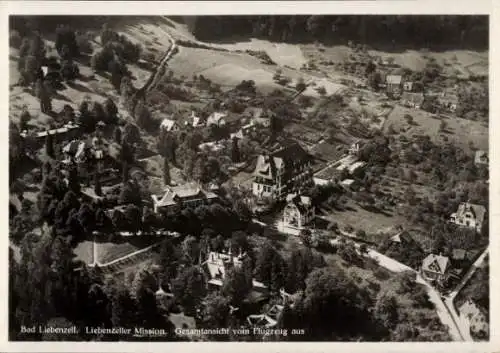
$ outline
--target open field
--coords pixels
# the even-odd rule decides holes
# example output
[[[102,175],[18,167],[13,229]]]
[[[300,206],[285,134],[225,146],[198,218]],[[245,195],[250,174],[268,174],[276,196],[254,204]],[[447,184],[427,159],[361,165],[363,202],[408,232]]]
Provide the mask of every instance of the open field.
[[[96,244],[97,248],[97,262],[104,264],[122,257],[151,245],[157,241],[157,239],[150,239],[143,238],[133,241],[129,239],[119,242],[107,242],[109,241],[102,242],[98,241]],[[78,244],[74,251],[77,260],[80,260],[88,264],[94,261],[93,251],[94,241],[87,240]]]
[[[340,228],[343,228],[349,225],[353,227],[356,230],[361,229],[368,233],[375,233],[381,230],[400,225],[405,225],[409,223],[405,218],[395,213],[379,213],[371,212],[362,208],[355,203],[351,201],[346,205],[345,210],[337,210],[333,209],[329,210],[324,210],[325,212],[320,217],[331,222],[337,223]]]
[[[458,76],[467,77],[471,75],[484,75],[488,73],[488,53],[463,50],[446,50],[441,52],[424,50],[401,50],[397,52],[391,52],[371,49],[366,53],[372,57],[379,57],[384,60],[393,57],[395,66],[409,69],[413,71],[422,71],[431,58],[443,68],[444,75],[449,76]],[[332,64],[342,63],[347,62],[354,51],[346,45],[339,45],[332,47],[314,44],[301,45],[302,52],[307,59],[312,61],[323,71],[327,73],[334,73],[338,74]]]
[[[369,54],[375,56],[379,56],[384,59],[391,57],[394,58],[394,62],[396,65],[410,69],[414,71],[421,71],[426,65],[429,59],[431,58],[435,59],[437,64],[441,66],[445,75],[454,75],[459,74],[468,76],[470,67],[472,65],[478,65],[482,67],[486,66],[486,71],[487,73],[488,59],[488,53],[480,52],[475,52],[464,50],[451,50],[440,52],[430,52],[422,50],[418,51],[414,50],[406,50],[401,53],[389,53],[370,49]],[[474,74],[479,74],[479,72],[471,72]]]
[[[232,51],[239,50],[246,50],[265,51],[274,62],[281,66],[288,66],[299,70],[307,61],[302,52],[299,46],[285,43],[275,43],[264,40],[256,39],[251,39],[248,41],[239,42],[232,44],[216,44],[213,46],[221,47]]]
[[[469,144],[472,142],[475,147],[479,149],[488,150],[488,127],[479,122],[459,118],[441,118],[433,114],[420,110],[411,109],[400,106],[396,106],[387,119],[385,126],[386,131],[391,124],[396,131],[402,133],[407,136],[418,135],[429,135],[431,139],[434,143],[443,143],[445,139],[456,144],[466,151],[470,149]],[[403,117],[406,113],[413,117],[414,124],[410,126]],[[440,129],[441,119],[444,119],[447,125],[447,131],[441,133]]]
[[[213,50],[196,48],[181,47],[179,53],[175,55],[169,64],[169,68],[175,72],[177,76],[185,76],[190,78],[194,75],[202,75],[225,88],[234,86],[238,84],[243,80],[254,80],[257,87],[266,91],[275,89],[279,87],[273,80],[274,71],[261,63],[258,59],[246,54],[223,52]]]

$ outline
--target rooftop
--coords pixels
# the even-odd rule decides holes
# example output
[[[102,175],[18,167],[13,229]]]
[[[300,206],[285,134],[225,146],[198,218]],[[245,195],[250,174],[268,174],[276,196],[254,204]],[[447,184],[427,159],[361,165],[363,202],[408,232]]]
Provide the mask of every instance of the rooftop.
[[[209,191],[203,190],[199,184],[194,182],[192,182],[177,186],[167,186],[165,194],[159,199],[153,194],[153,199],[158,207],[174,205],[178,203],[179,199],[182,203],[182,199],[195,198],[195,197],[202,198],[212,199],[217,198],[217,195]]]
[[[402,80],[402,76],[400,75],[387,75],[386,79],[386,83],[391,84],[401,84]]]
[[[484,206],[470,203],[468,202],[464,202],[459,205],[457,212],[454,215],[458,218],[462,217],[464,216],[466,212],[471,212],[474,216],[477,221],[482,222],[486,213],[486,209]]]
[[[441,255],[431,254],[430,254],[423,260],[422,269],[424,270],[438,273],[443,274],[445,273],[447,269],[449,264],[449,258]]]

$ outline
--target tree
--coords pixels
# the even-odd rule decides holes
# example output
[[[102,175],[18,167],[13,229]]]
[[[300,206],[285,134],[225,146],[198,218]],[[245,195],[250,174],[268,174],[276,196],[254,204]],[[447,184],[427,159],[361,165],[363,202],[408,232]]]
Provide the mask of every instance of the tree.
[[[134,204],[128,204],[125,210],[124,214],[125,218],[125,222],[127,229],[133,232],[137,232],[140,228],[141,230],[142,221],[141,212],[139,208]]]
[[[136,301],[134,299],[130,294],[129,290],[125,287],[119,284],[118,288],[114,288],[113,294],[111,300],[111,321],[114,327],[132,327],[138,324],[136,314],[138,310]]]
[[[412,125],[414,121],[413,117],[411,115],[407,114],[406,115],[405,113],[404,118],[410,126],[411,125]]]
[[[399,315],[398,312],[398,303],[395,297],[386,293],[384,293],[378,298],[374,308],[374,315],[381,323],[384,327],[388,329],[392,329],[398,322]]]
[[[95,172],[94,177],[94,191],[97,196],[101,196],[103,195],[102,190],[99,173],[97,172]]]
[[[165,156],[164,158],[164,162],[163,173],[164,181],[165,185],[170,185],[171,182],[170,169],[169,163],[167,158]]]
[[[62,78],[69,82],[73,81],[77,78],[78,78],[80,74],[79,70],[78,65],[73,62],[69,60],[65,60],[62,64],[61,73]]]
[[[368,77],[376,70],[376,66],[374,62],[373,61],[369,61],[366,67],[365,71],[365,75]]]
[[[54,151],[53,140],[53,136],[49,133],[47,133],[45,141],[45,149],[47,156],[54,158]]]
[[[358,263],[360,259],[356,251],[356,249],[353,243],[352,242],[348,242],[348,243],[344,245],[339,247],[338,252],[339,255],[346,261],[353,264]]]
[[[378,92],[380,84],[382,80],[380,73],[377,71],[375,71],[368,75],[368,85],[373,89]]]
[[[332,331],[336,337],[355,337],[367,331],[373,330],[373,320],[368,311],[370,298],[366,290],[357,287],[351,279],[347,277],[344,271],[337,267],[327,267],[313,270],[306,279],[306,288],[304,294],[304,309],[307,314],[303,323],[303,327],[307,327],[309,331],[315,337],[331,337]],[[335,315],[336,320],[331,320],[332,315]]]
[[[240,153],[238,144],[238,140],[235,136],[232,140],[231,157],[233,163],[239,163],[240,161]]]
[[[11,30],[9,34],[9,45],[14,48],[17,49],[18,49],[21,47],[23,39],[21,37],[18,31],[14,30]]]
[[[124,184],[128,183],[129,179],[129,168],[127,160],[122,163],[122,183]],[[123,193],[123,190],[122,191]]]
[[[324,86],[321,86],[316,89],[316,90],[321,97],[322,95],[322,97],[326,95],[327,92]]]
[[[122,142],[124,141],[127,143],[132,145],[135,144],[141,143],[141,138],[140,131],[137,125],[131,123],[127,123],[124,128]]]
[[[52,106],[50,92],[49,92],[41,79],[39,79],[36,83],[35,87],[35,91],[36,95],[39,99],[40,103],[40,110],[41,108],[42,113],[50,113],[52,110]]]
[[[307,86],[306,85],[303,78],[301,76],[298,80],[298,81],[296,85],[296,90],[299,92],[301,92],[305,90]]]
[[[74,165],[69,169],[68,178],[68,188],[72,191],[77,194],[79,193],[81,188],[79,178],[78,171],[76,165]]]
[[[134,111],[134,115],[137,125],[142,128],[146,130],[151,131],[153,127],[152,125],[152,121],[151,114],[146,106],[143,101],[141,101],[137,103],[137,104]]]
[[[245,274],[242,269],[236,268],[232,268],[226,272],[223,283],[222,292],[225,297],[229,299],[230,303],[234,306],[239,306],[241,303],[247,296],[250,292],[251,288],[251,281],[250,284]]]
[[[118,126],[117,126],[114,131],[114,141],[119,144],[123,143],[122,142],[122,135],[121,128]]]
[[[200,305],[202,299],[205,295],[206,290],[205,289],[204,276],[197,267],[193,266],[191,267],[186,267],[182,269],[177,277],[172,284],[172,291],[176,298],[183,308],[186,315],[192,315],[196,312],[196,308]]]
[[[193,236],[189,236],[187,237],[186,237],[182,244],[182,250],[187,262],[191,264],[195,264],[198,259],[199,253],[199,249],[200,251],[198,240]]]
[[[269,286],[272,291],[278,292],[280,288],[282,288],[284,284],[286,271],[285,269],[286,265],[282,257],[272,245],[268,242],[265,242],[260,248],[257,253],[255,265],[255,275],[258,280]]]
[[[227,327],[229,317],[230,307],[230,300],[226,297],[222,296],[216,292],[212,292],[205,299],[202,313],[203,321],[207,328],[214,328]]]
[[[60,56],[65,59],[71,59],[79,55],[79,48],[76,40],[76,36],[74,31],[68,26],[59,26],[56,30],[56,34],[55,45],[57,51]]]
[[[416,287],[416,275],[414,272],[410,271],[404,271],[398,275],[399,286],[398,293],[408,293],[413,291]]]
[[[446,121],[442,120],[440,123],[439,130],[442,132],[446,132],[448,124],[447,125]]]
[[[137,300],[140,296],[142,292],[147,290],[154,291],[157,289],[157,283],[155,277],[148,268],[143,268],[136,273],[131,285],[130,292],[133,298]]]
[[[294,249],[287,260],[286,290],[293,293],[297,291],[305,289],[305,281],[310,272],[315,268],[319,268],[325,266],[324,258],[319,254],[314,252],[309,248]]]
[[[391,339],[394,341],[403,342],[414,341],[417,336],[418,338],[419,334],[419,330],[416,328],[410,323],[403,322],[405,323],[399,323],[394,330],[391,335]]]
[[[167,238],[162,243],[160,247],[160,255],[159,264],[161,268],[161,274],[160,276],[161,280],[161,284],[164,289],[168,288],[170,281],[174,279],[177,273],[177,266],[178,268],[180,258],[176,248],[173,244],[171,240]]]
[[[108,124],[112,124],[116,123],[118,119],[117,120],[118,109],[112,99],[108,97],[105,102],[104,104],[105,108],[106,121]],[[121,142],[116,141],[119,143]]]
[[[125,64],[119,60],[115,58],[108,63],[108,69],[111,74],[111,76],[110,81],[117,91],[120,91],[122,80],[124,77],[129,75],[128,69],[127,68]]]
[[[302,229],[300,232],[299,237],[301,240],[303,245],[307,247],[311,247],[312,243],[312,232],[308,229]]]

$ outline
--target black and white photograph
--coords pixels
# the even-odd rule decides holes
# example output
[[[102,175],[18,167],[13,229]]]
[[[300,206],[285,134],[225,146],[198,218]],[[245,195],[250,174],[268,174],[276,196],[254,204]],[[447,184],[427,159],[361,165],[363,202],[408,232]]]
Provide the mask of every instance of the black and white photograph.
[[[490,199],[489,126],[490,16],[478,14],[266,14],[263,7],[261,14],[178,15],[174,12],[152,15],[11,14],[8,18],[8,182],[8,311],[4,320],[10,342],[448,342],[490,342]]]

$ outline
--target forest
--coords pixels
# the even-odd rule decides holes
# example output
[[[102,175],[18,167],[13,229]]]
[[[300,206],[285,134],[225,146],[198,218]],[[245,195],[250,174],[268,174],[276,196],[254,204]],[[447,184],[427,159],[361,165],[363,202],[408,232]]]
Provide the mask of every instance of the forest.
[[[320,41],[326,44],[341,43],[347,41],[354,41],[364,44],[376,45],[411,46],[421,45],[430,48],[441,48],[445,46],[476,48],[486,49],[488,45],[488,35],[489,21],[488,16],[445,15],[440,16],[430,15],[346,15],[339,16],[313,15],[281,16],[202,16],[183,18],[192,33],[200,40],[227,40],[237,36],[249,36],[287,42]]]

